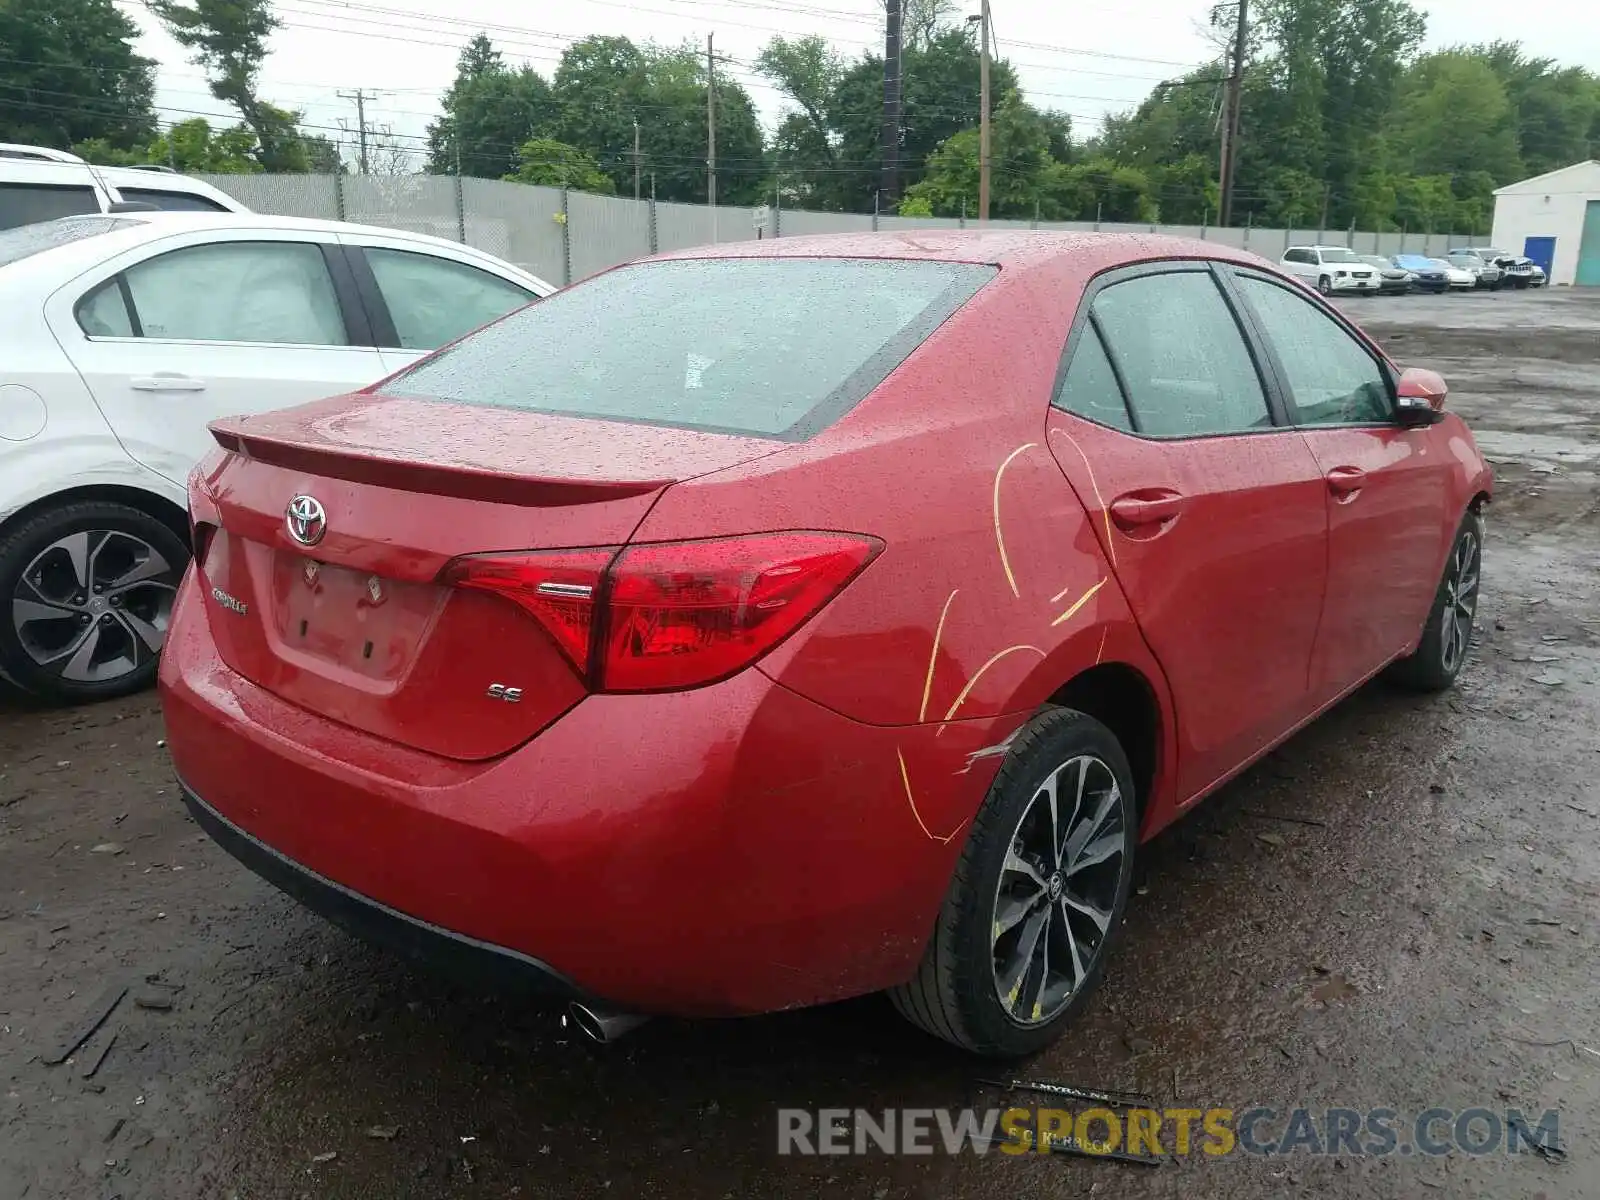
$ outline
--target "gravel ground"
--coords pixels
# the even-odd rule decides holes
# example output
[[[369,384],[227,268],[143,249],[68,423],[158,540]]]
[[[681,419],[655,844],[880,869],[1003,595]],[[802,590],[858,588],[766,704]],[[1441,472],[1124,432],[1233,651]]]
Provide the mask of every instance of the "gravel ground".
[[[1024,1069],[1034,1077],[1151,1092],[1166,1104],[1287,1107],[1559,1109],[1565,1164],[1535,1156],[1192,1158],[1156,1170],[1054,1157],[778,1158],[776,1108],[1001,1105],[974,1063],[903,1026],[881,999],[734,1023],[655,1022],[603,1052],[581,1045],[549,1014],[450,989],[342,936],[248,874],[202,836],[180,809],[153,697],[51,713],[0,700],[0,1198],[670,1196],[889,1197],[1087,1194],[1242,1198],[1296,1195],[1590,1197],[1600,1194],[1600,1010],[1596,1002],[1600,899],[1600,599],[1595,588],[1600,404],[1600,295],[1542,293],[1352,301],[1346,306],[1404,361],[1442,368],[1503,482],[1490,516],[1479,639],[1458,691],[1422,700],[1375,684],[1305,731],[1147,848],[1122,950],[1076,1033]],[[70,1062],[45,1065],[63,1034],[124,983],[133,990]]]

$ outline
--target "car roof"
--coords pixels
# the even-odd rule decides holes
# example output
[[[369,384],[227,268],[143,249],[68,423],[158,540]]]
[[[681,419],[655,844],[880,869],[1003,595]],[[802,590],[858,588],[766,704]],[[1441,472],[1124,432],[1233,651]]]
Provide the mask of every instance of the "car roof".
[[[274,216],[256,213],[167,211],[163,210],[111,215],[97,219],[116,220],[126,226],[101,235],[60,245],[23,260],[37,270],[40,262],[52,262],[69,271],[86,269],[111,255],[172,234],[194,231],[211,233],[257,230],[285,232],[301,231],[396,239],[443,249],[471,258],[479,258],[505,264],[549,291],[554,287],[513,263],[460,243],[410,231],[321,219]],[[68,221],[82,218],[66,217],[57,220]]]
[[[20,143],[0,142],[0,158],[16,161],[38,161],[77,164],[82,164],[86,161],[76,154],[47,147]]]
[[[917,229],[912,230],[797,236],[709,245],[662,253],[647,261],[750,258],[857,258],[959,262],[1015,267],[1040,266],[1068,256],[1096,272],[1122,262],[1183,258],[1201,258],[1231,261],[1255,266],[1272,265],[1256,255],[1211,241],[1143,233]]]

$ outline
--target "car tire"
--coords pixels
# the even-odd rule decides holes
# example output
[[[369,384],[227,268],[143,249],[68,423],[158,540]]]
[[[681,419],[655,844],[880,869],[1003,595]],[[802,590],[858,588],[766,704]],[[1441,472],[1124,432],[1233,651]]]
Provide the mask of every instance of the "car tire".
[[[1411,690],[1433,692],[1449,689],[1457,680],[1470,648],[1472,630],[1480,594],[1484,519],[1476,512],[1468,512],[1454,540],[1416,652],[1392,665],[1387,674],[1392,681]]]
[[[1122,925],[1131,882],[1139,818],[1132,777],[1123,749],[1106,725],[1078,711],[1053,707],[1038,714],[1019,731],[974,820],[916,977],[889,992],[896,1009],[914,1025],[959,1047],[988,1057],[1009,1058],[1030,1054],[1050,1044],[1070,1025],[1098,984]]]
[[[154,680],[174,597],[190,555],[185,541],[162,521],[134,507],[115,502],[89,501],[62,505],[29,516],[0,537],[0,592],[9,610],[0,622],[0,668],[19,688],[53,704],[72,704],[112,698],[147,688]]]
[[[1327,275],[1318,277],[1317,290],[1322,296],[1326,297],[1331,296],[1333,290],[1331,280]]]

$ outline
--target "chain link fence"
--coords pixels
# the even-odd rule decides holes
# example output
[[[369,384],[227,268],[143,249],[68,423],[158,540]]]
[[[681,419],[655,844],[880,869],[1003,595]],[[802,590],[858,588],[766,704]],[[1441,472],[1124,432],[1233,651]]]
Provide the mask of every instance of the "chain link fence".
[[[200,176],[259,213],[341,220],[410,231],[464,243],[514,263],[551,283],[567,284],[618,264],[654,253],[713,243],[809,234],[966,227],[977,223],[963,219],[889,216],[699,205],[630,199],[492,180],[446,176],[210,175]],[[1409,233],[1097,223],[993,220],[989,228],[1162,233],[1208,240],[1277,260],[1291,245],[1331,244],[1348,246],[1358,253],[1443,255],[1449,247],[1482,240],[1471,235],[1443,232]]]

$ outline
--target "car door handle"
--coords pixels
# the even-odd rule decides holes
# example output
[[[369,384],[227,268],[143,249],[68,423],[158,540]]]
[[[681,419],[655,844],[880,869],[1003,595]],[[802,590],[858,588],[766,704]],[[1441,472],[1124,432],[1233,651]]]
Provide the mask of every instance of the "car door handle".
[[[1365,486],[1367,473],[1358,467],[1348,466],[1330,468],[1325,477],[1329,489],[1337,496],[1351,498]]]
[[[1110,516],[1125,532],[1170,521],[1180,514],[1185,504],[1185,498],[1177,493],[1167,492],[1152,492],[1144,494],[1129,494],[1114,499],[1109,506]]]
[[[163,373],[159,372],[153,375],[135,377],[131,379],[130,386],[133,390],[159,392],[196,392],[205,390],[206,385],[204,380],[177,373]]]

